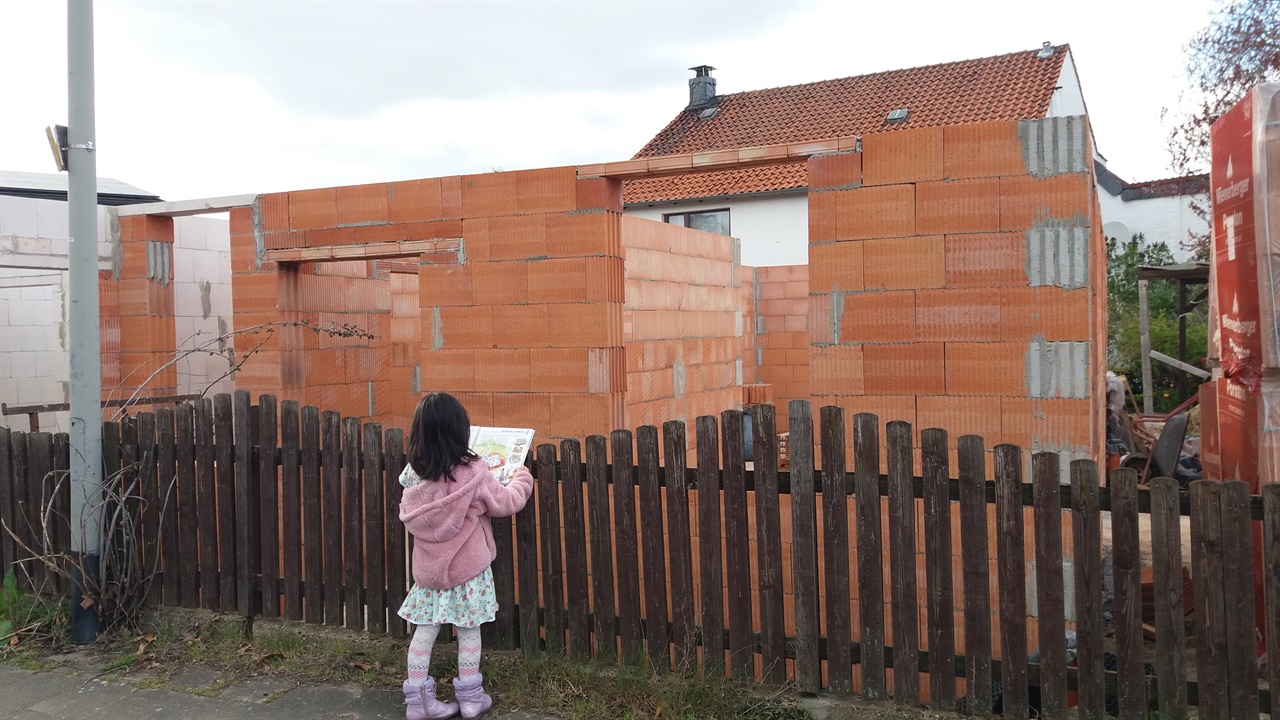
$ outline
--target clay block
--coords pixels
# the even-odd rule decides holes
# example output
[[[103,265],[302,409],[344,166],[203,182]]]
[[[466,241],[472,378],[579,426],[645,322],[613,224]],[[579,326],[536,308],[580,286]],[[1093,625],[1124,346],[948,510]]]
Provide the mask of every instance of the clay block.
[[[580,210],[607,210],[620,213],[623,208],[621,181],[611,178],[591,178],[576,181],[576,207]]]
[[[836,195],[830,192],[822,191],[817,192],[811,191],[808,195],[808,235],[810,243],[829,242],[837,239],[836,208]]]
[[[940,395],[944,393],[946,376],[942,343],[909,343],[888,345],[868,345],[863,348],[864,391],[873,395]]]
[[[548,347],[549,341],[548,305],[540,304],[526,304],[524,305],[496,305],[492,307],[492,341],[497,348],[519,348]]]
[[[809,188],[811,195],[815,190],[856,187],[862,185],[862,153],[842,153],[833,155],[813,156],[808,159]]]
[[[495,348],[496,339],[493,329],[492,310],[490,306],[439,307],[440,326],[437,330],[438,336],[424,330],[422,337],[423,345],[433,348],[438,338],[441,342],[441,347],[448,349],[463,348]],[[423,315],[424,321],[428,323],[435,313],[428,309]]]
[[[916,234],[915,205],[915,185],[891,185],[830,192],[835,195],[836,213],[836,240],[864,239],[882,237],[903,237]]]
[[[916,318],[918,335],[921,340],[942,341],[995,341],[1001,338],[1001,306],[999,289],[991,288],[970,288],[962,289],[922,290],[916,294]]]
[[[517,216],[494,217],[490,219],[488,239],[489,243],[489,260],[524,260],[547,255],[545,215],[523,215]]]
[[[943,176],[943,134],[941,126],[912,129],[904,129],[864,134],[863,139],[863,183],[867,186],[940,180]]]
[[[814,292],[853,291],[860,291],[864,289],[864,253],[865,243],[861,241],[811,244],[809,248],[809,260],[810,264],[809,281],[810,290]]]
[[[477,352],[486,352],[469,349],[453,349],[431,350],[428,345],[422,355],[423,365],[422,375],[423,387],[438,391],[473,391],[477,389]]]
[[[1028,172],[1022,158],[1022,149],[1017,134],[1017,121],[1007,121],[943,127],[944,159],[944,174],[946,178],[966,178],[1008,175],[1024,175]]]
[[[419,291],[421,307],[426,308],[438,306],[464,306],[473,304],[472,277],[489,264],[477,264],[468,266],[446,265],[423,265],[419,267]],[[482,286],[485,293],[491,293],[494,289],[489,286]]]
[[[336,218],[337,224],[344,225],[360,223],[385,222],[389,221],[389,185],[385,183],[340,187],[335,189]]]
[[[1086,288],[1067,290],[1052,286],[1039,287],[1013,287],[1000,289],[1001,319],[1001,340],[1017,342],[1028,342],[1037,336],[1049,341],[1088,341],[1092,339],[1090,331],[1090,291]]]
[[[539,393],[495,393],[493,400],[493,423],[500,426],[513,427],[524,427],[534,429],[540,439],[535,440],[536,445],[548,440],[548,433],[552,431],[551,395]]]
[[[1027,255],[1025,234],[1021,233],[949,234],[945,241],[945,282],[947,287],[1011,287],[1026,286],[1028,282],[1026,270]]]
[[[955,447],[960,437],[967,435],[980,435],[990,447],[1001,441],[1001,397],[990,397],[920,396],[917,400],[917,419],[916,436],[918,441],[922,429],[938,428],[948,431],[948,446]]]
[[[573,210],[577,208],[577,173],[575,167],[558,167],[520,171],[516,173],[517,197],[517,207],[519,213],[547,213]]]
[[[933,288],[943,287],[945,277],[945,245],[943,235],[869,240],[864,242],[864,284],[866,290],[887,290]]]
[[[550,328],[548,344],[553,347],[608,347],[621,345],[621,305],[614,303],[548,304]]]
[[[621,302],[623,265],[621,259],[609,257],[579,257],[575,258],[555,258],[529,263],[529,302]]]
[[[332,227],[337,224],[336,189],[332,188],[293,191],[288,194],[290,229],[301,230]]]
[[[864,382],[863,347],[859,345],[832,345],[812,348],[809,366],[812,389],[812,393],[819,396],[834,395],[861,395],[865,392]]]
[[[424,179],[390,183],[388,191],[388,218],[392,223],[397,223],[432,220],[445,217],[442,204],[441,182],[439,178]]]
[[[462,216],[470,218],[513,214],[518,212],[517,192],[517,172],[494,172],[461,177]]]
[[[946,373],[947,395],[964,395],[1024,397],[1029,393],[1025,379],[1025,356],[1027,348],[1025,343],[946,343]]]
[[[916,228],[918,233],[965,233],[998,231],[1001,227],[1001,209],[1000,180],[995,178],[974,179],[921,183],[916,186]]]
[[[590,349],[585,348],[535,348],[530,350],[531,378],[531,386],[539,391],[581,393],[588,392],[590,371],[589,362]]]
[[[838,342],[881,343],[914,342],[917,338],[916,295],[914,291],[874,292],[852,293],[843,296],[843,310],[840,314]],[[832,318],[815,317],[811,312],[811,319],[815,324],[814,329],[820,328],[824,322],[831,324]]]
[[[1001,178],[1001,205],[1000,214],[1002,230],[1018,231],[1030,228],[1034,222],[1048,218],[1067,219],[1090,216],[1093,200],[1089,185],[1089,175],[1084,173],[1073,173],[1038,179],[1027,176]]]

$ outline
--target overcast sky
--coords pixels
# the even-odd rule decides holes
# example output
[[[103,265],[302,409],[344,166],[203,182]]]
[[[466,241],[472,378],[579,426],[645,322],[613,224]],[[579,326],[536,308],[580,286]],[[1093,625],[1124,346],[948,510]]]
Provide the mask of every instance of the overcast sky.
[[[95,6],[98,174],[139,186],[169,200],[630,158],[686,104],[690,65],[713,64],[720,94],[1038,48],[1043,41],[1071,44],[1100,149],[1117,175],[1135,181],[1168,175],[1161,108],[1174,105],[1184,83],[1183,45],[1207,20],[1212,0],[1078,0],[1056,4],[1011,0],[871,2],[376,2],[131,2],[99,0]],[[0,170],[54,171],[43,127],[66,122],[66,3],[55,0],[0,0]]]

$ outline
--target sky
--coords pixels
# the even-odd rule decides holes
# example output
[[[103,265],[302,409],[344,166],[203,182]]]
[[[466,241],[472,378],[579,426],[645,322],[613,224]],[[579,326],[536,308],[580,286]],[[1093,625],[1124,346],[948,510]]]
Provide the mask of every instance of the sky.
[[[206,2],[98,0],[94,6],[98,172],[172,200],[628,159],[688,103],[688,67],[712,64],[721,94],[1040,48],[1041,42],[1070,43],[1099,146],[1111,170],[1129,181],[1169,176],[1162,108],[1175,106],[1185,83],[1183,46],[1208,20],[1213,0],[1074,0],[1067,2],[916,0],[909,2],[433,2],[237,0]],[[44,128],[67,121],[66,3],[55,0],[0,0],[0,170],[55,172]]]

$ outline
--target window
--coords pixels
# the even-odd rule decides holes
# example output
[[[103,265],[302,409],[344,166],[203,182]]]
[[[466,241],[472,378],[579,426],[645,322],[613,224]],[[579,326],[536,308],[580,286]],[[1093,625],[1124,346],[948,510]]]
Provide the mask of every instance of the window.
[[[720,209],[718,210],[664,214],[663,219],[666,223],[714,233],[724,235],[730,235],[730,209]]]

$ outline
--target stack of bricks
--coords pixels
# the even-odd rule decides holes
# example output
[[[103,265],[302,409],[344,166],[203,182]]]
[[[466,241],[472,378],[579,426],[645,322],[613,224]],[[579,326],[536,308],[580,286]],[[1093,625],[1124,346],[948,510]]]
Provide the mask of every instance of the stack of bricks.
[[[862,152],[810,159],[810,330],[812,341],[812,391],[817,402],[840,404],[848,413],[875,412],[883,422],[905,420],[920,428],[947,428],[953,450],[960,435],[978,434],[991,446],[1008,442],[1030,450],[1055,450],[1069,457],[1100,457],[1105,273],[1086,121],[1082,118],[1051,119],[906,130],[865,135]]]
[[[403,427],[421,393],[440,389],[459,395],[476,423],[533,427],[544,438],[581,436],[621,425],[625,375],[622,328],[621,184],[605,179],[579,180],[571,167],[302,191],[260,197],[252,209],[232,211],[233,298],[237,329],[275,320],[320,323],[322,332],[292,328],[271,336],[241,372],[236,385],[260,392],[274,392],[345,413]],[[376,243],[430,241],[431,249],[412,259],[419,274],[409,279],[376,271],[373,260],[285,263],[271,262],[267,251],[343,247],[344,255]],[[359,328],[356,337],[334,337],[322,331],[330,322]]]
[[[120,365],[121,341],[119,299],[119,288],[112,271],[104,270],[99,272],[99,322],[101,357],[101,380],[104,399],[110,397],[111,391],[119,386],[121,380]]]
[[[779,432],[788,431],[788,403],[794,399],[808,399],[811,393],[810,362],[810,341],[808,326],[810,267],[801,265],[791,266],[759,267],[755,271],[755,297],[757,349],[755,360],[761,382],[769,385],[772,398],[777,407],[776,417]]]
[[[142,387],[141,395],[172,395],[177,389],[177,369],[173,362],[176,348],[172,254],[174,235],[173,220],[167,217],[147,216],[120,217],[112,234],[118,236],[120,264],[115,278],[116,308],[118,312],[118,344],[119,371],[116,386],[110,386],[104,376],[104,391],[126,398]],[[100,303],[104,294],[100,290]]]
[[[743,405],[742,383],[755,379],[747,376],[743,366],[755,365],[750,353],[751,337],[742,308],[743,292],[737,239],[635,217],[622,217],[622,239],[626,268],[626,300],[623,316],[627,371],[625,426],[633,427],[679,419],[691,425],[699,415],[717,415],[724,410]],[[687,433],[691,447],[696,433]]]

